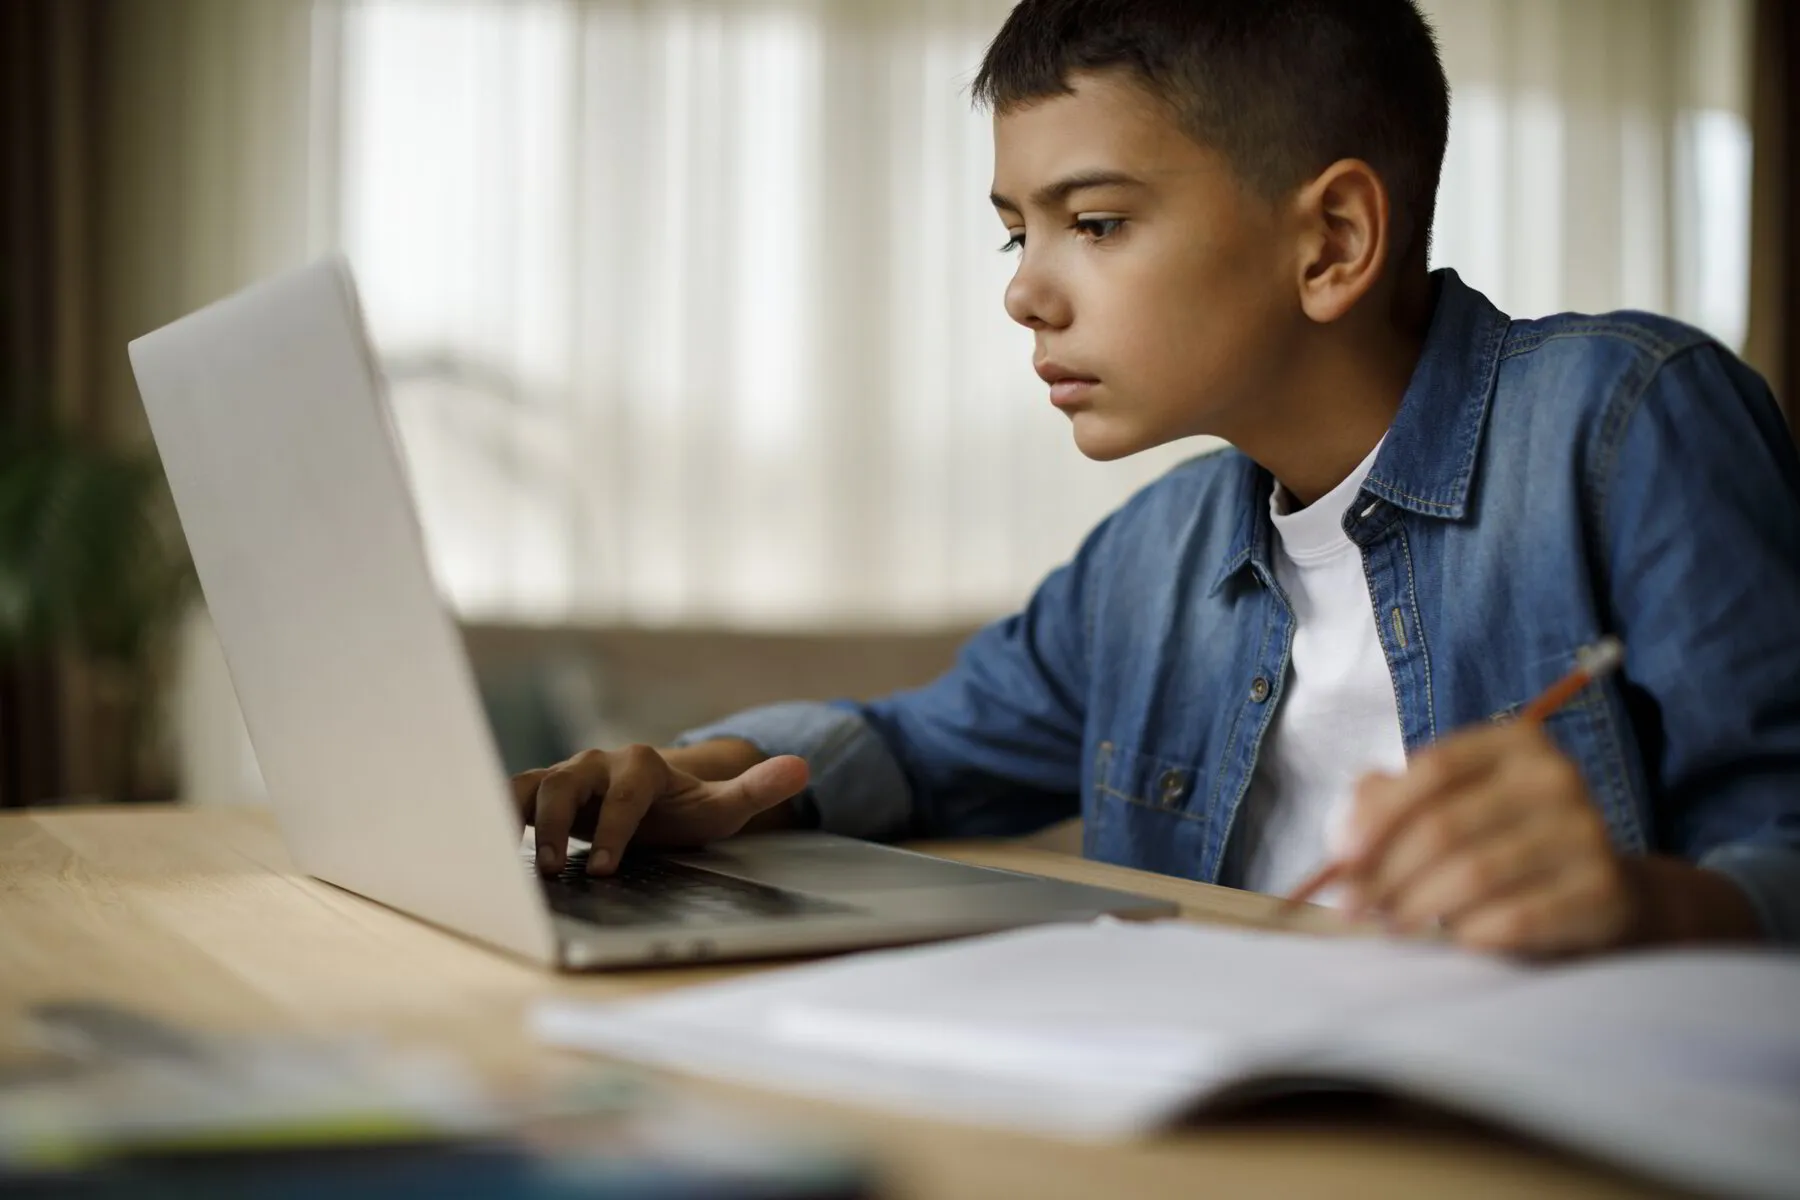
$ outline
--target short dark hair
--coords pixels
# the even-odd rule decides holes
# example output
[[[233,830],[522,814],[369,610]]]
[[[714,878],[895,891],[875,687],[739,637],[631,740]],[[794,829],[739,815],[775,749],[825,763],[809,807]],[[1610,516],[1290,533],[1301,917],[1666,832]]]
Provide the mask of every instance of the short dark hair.
[[[1449,89],[1431,27],[1413,0],[1020,0],[988,48],[972,89],[976,102],[999,113],[1070,91],[1073,72],[1124,69],[1170,106],[1191,138],[1222,153],[1247,182],[1270,199],[1285,195],[1337,160],[1351,156],[1368,161],[1385,181],[1398,219],[1391,234],[1400,255],[1427,243],[1449,124]]]

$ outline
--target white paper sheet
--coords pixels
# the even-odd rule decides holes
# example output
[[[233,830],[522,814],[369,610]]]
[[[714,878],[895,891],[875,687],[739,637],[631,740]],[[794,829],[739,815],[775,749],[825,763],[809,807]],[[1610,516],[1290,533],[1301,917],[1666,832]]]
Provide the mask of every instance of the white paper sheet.
[[[1269,1056],[1282,1056],[1399,1005],[1493,988],[1521,976],[1520,968],[1438,946],[1292,936],[1170,922],[1147,925],[1106,920],[1086,925],[1050,926],[936,946],[867,954],[621,1005],[547,1004],[536,1015],[536,1029],[547,1041],[864,1104],[894,1106],[929,1115],[1080,1137],[1109,1137],[1143,1130],[1212,1085]]]
[[[1411,1008],[1358,1029],[1323,1058],[1343,1074],[1378,1082],[1709,1193],[1751,1196],[1800,1197],[1800,954],[1703,950],[1622,956],[1546,971],[1509,988]]]

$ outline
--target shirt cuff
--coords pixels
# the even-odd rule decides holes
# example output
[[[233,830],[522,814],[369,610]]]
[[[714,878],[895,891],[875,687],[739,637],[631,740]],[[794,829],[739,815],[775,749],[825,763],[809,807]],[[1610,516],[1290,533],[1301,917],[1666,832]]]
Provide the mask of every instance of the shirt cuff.
[[[1754,843],[1732,843],[1717,847],[1703,856],[1698,865],[1729,877],[1745,893],[1768,939],[1778,944],[1800,946],[1800,851],[1784,846]]]
[[[683,746],[720,738],[734,738],[752,743],[766,756],[794,754],[808,761],[811,783],[797,807],[802,822],[830,832],[872,840],[893,840],[905,836],[911,822],[911,792],[900,766],[881,739],[855,710],[827,704],[798,702],[778,704],[749,710],[682,734],[674,745]]]

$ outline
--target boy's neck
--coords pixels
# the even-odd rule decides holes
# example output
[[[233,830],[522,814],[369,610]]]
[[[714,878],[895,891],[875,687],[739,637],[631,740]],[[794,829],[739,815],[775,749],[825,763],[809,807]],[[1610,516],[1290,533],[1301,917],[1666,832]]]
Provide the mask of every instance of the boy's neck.
[[[1272,473],[1291,497],[1296,509],[1312,504],[1346,479],[1380,442],[1392,424],[1421,355],[1435,291],[1429,277],[1417,277],[1400,289],[1385,313],[1361,326],[1321,327],[1316,345],[1294,366],[1284,400],[1268,407],[1269,422],[1233,440],[1237,448]]]

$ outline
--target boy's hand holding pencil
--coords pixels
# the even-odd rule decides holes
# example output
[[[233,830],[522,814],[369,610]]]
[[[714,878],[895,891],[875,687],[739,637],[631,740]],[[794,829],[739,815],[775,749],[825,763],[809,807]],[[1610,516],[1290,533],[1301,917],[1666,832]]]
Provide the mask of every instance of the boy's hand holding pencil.
[[[1511,721],[1455,734],[1415,755],[1402,775],[1371,774],[1358,786],[1336,858],[1292,893],[1297,904],[1333,883],[1343,885],[1346,916],[1380,916],[1402,932],[1440,926],[1457,942],[1475,948],[1531,954],[1577,953],[1627,942],[1641,926],[1641,902],[1631,869],[1610,843],[1606,826],[1577,769],[1544,732],[1542,721],[1580,690],[1617,667],[1623,648],[1609,638],[1579,654],[1577,668]]]

